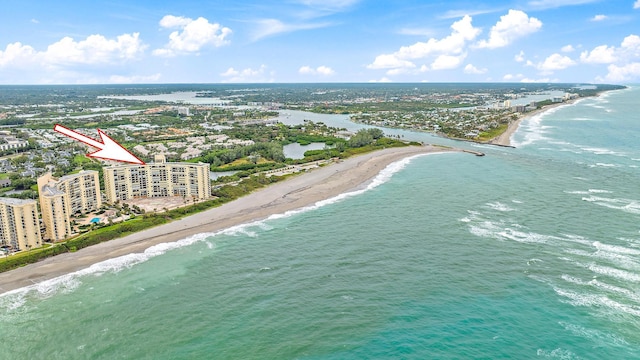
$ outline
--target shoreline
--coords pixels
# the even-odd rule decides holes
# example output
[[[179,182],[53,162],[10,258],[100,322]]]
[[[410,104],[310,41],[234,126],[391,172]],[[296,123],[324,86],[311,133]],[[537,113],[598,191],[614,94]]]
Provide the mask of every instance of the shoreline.
[[[491,139],[482,141],[465,138],[460,138],[448,136],[444,133],[426,130],[410,128],[406,128],[397,126],[379,126],[382,128],[406,130],[431,134],[444,139],[464,142],[515,148],[510,142],[511,137],[517,130],[522,122],[525,120],[555,108],[576,103],[576,102],[587,98],[589,97],[581,97],[579,98],[570,100],[560,103],[556,103],[544,106],[543,108],[534,110],[523,114],[517,120],[509,122],[507,129],[499,135]],[[350,120],[352,122],[356,124],[361,124],[368,125],[368,124],[361,122]]]
[[[450,152],[458,150],[427,145],[385,149],[352,157],[331,165],[319,168],[256,191],[231,202],[181,219],[120,238],[94,245],[75,252],[62,254],[0,274],[0,295],[22,288],[86,269],[98,263],[130,254],[141,253],[155,245],[175,242],[200,233],[213,233],[236,226],[265,219],[272,215],[303,208],[326,199],[361,188],[372,180],[388,165],[415,155]]]
[[[514,121],[512,121],[508,124],[508,128],[503,133],[488,141],[485,143],[487,144],[510,147],[512,147],[511,142],[511,138],[513,134],[517,131],[521,123],[525,120],[548,111],[552,109],[564,106],[573,104],[585,97],[581,98],[570,100],[560,103],[551,104],[544,107],[524,114]]]

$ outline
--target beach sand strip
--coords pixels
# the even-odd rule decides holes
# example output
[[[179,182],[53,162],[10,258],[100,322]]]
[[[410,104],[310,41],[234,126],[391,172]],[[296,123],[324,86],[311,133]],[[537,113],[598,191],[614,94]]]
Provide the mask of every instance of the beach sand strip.
[[[106,260],[134,253],[139,253],[156,244],[177,241],[199,233],[213,233],[234,226],[264,219],[273,214],[278,214],[312,205],[319,201],[363,187],[385,168],[389,164],[414,155],[449,151],[442,148],[430,146],[413,146],[407,147],[386,149],[353,157],[328,166],[318,168],[259,190],[229,203],[178,220],[117,239],[91,246],[72,253],[61,254],[8,272],[0,273],[0,294],[77,271]]]
[[[554,108],[571,104],[575,103],[577,100],[575,99],[560,103],[555,103],[533,111],[526,113],[521,116],[516,120],[509,123],[507,130],[500,135],[493,139],[488,142],[491,144],[506,146],[511,146],[510,140],[512,136],[517,130],[521,123],[525,120],[537,115],[548,111]]]

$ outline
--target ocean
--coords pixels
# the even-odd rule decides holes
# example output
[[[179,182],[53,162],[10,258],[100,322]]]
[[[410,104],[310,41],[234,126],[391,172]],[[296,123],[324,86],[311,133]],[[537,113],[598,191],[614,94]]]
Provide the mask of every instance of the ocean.
[[[368,186],[307,208],[212,234],[203,234],[96,265],[84,271],[0,296],[0,359],[548,359],[640,359],[640,120],[638,102],[640,87],[635,86],[553,109],[525,121],[512,139],[516,149],[454,142],[404,130],[387,131],[407,138],[485,151],[485,157],[454,153],[419,156],[390,165]]]

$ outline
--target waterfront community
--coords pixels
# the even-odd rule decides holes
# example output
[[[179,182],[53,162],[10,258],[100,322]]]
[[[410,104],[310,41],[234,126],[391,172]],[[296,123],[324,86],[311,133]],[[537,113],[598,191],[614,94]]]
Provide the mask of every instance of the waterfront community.
[[[483,142],[509,143],[503,136],[527,114],[553,104],[560,104],[620,87],[604,85],[447,84],[375,86],[363,84],[329,85],[279,85],[244,88],[236,85],[131,87],[8,87],[0,88],[0,140],[3,144],[0,163],[0,248],[4,256],[2,269],[7,270],[57,254],[76,251],[87,246],[155,226],[238,198],[254,190],[301,172],[306,172],[356,155],[386,148],[405,147],[409,142],[383,136],[385,127],[428,131],[449,138]],[[145,165],[118,164],[112,161],[92,159],[85,156],[92,148],[54,132],[53,123],[61,123],[89,136],[99,127],[145,161]],[[346,114],[353,122],[376,126],[354,132],[307,120],[288,126],[280,121],[286,112],[299,110],[319,114]]]
[[[402,1],[343,0],[231,1],[59,1],[5,1],[0,20],[0,156],[0,359],[84,360],[89,359],[345,359],[640,359],[640,48],[640,0]]]

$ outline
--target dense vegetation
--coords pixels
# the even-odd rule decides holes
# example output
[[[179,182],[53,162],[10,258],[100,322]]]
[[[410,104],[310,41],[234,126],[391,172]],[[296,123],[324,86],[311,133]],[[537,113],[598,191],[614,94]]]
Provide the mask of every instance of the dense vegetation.
[[[11,270],[28,264],[37,262],[46,258],[67,252],[71,252],[103,242],[123,237],[136,232],[167,223],[198,212],[215,207],[234,200],[255,190],[281,180],[285,178],[276,176],[267,177],[260,175],[243,179],[238,185],[225,185],[213,191],[214,199],[197,203],[192,205],[167,211],[163,213],[147,214],[136,217],[128,221],[104,226],[64,242],[41,248],[35,249],[0,259],[0,272]]]
[[[202,149],[202,155],[189,161],[210,163],[213,171],[240,171],[234,175],[215,182],[214,193],[217,198],[160,214],[139,215],[127,222],[95,228],[88,224],[83,230],[92,230],[64,243],[18,253],[0,261],[0,271],[12,268],[63,252],[72,251],[171,221],[191,213],[222,204],[278,179],[252,175],[267,170],[329,158],[342,158],[382,148],[407,145],[402,142],[384,137],[380,129],[361,130],[346,140],[338,136],[341,129],[328,128],[325,124],[307,121],[297,126],[274,125],[266,126],[261,122],[278,115],[273,109],[286,108],[328,113],[358,113],[357,118],[374,120],[373,125],[409,128],[439,132],[451,137],[468,138],[469,130],[480,131],[478,139],[489,139],[502,132],[513,117],[501,113],[469,114],[472,110],[450,111],[445,109],[473,105],[481,105],[535,92],[564,91],[586,96],[624,87],[611,85],[473,83],[468,84],[268,84],[248,86],[244,84],[97,85],[63,86],[0,86],[0,126],[8,126],[11,135],[30,140],[28,149],[8,150],[0,155],[10,155],[10,167],[0,175],[0,179],[11,179],[11,185],[0,190],[0,197],[12,190],[23,191],[10,196],[36,199],[35,177],[50,169],[59,177],[85,169],[103,172],[100,163],[86,158],[87,148],[55,141],[41,151],[32,140],[51,130],[55,122],[64,121],[65,126],[93,132],[96,127],[109,129],[109,135],[128,148],[149,143],[188,142],[190,137],[225,134],[231,139],[252,140],[254,145],[224,148],[227,144]],[[264,105],[260,108],[234,107],[206,108],[191,105],[189,116],[179,115],[174,103],[115,99],[105,95],[137,95],[174,93],[179,91],[198,91],[201,97],[212,97],[230,101],[236,105]],[[328,146],[324,149],[305,152],[303,159],[286,159],[282,147],[291,143],[307,144],[320,141]],[[436,114],[439,120],[428,123],[430,112],[454,113],[444,120],[444,114]],[[151,110],[147,113],[118,114],[118,110]],[[180,152],[174,152],[166,159],[180,161]],[[137,125],[139,130],[127,130],[121,125]],[[549,102],[540,102],[540,107]]]

